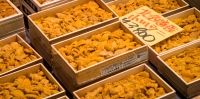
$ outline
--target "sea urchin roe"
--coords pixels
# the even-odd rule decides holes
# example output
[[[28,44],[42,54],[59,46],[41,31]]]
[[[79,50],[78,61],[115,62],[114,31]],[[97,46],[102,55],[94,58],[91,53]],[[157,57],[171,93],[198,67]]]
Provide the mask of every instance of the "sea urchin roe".
[[[75,41],[68,45],[63,46],[65,47],[58,48],[58,50],[62,56],[66,59],[75,70],[80,70],[87,67],[112,57],[123,53],[141,46],[140,44],[135,41],[133,35],[126,33],[122,30],[120,29],[118,29],[112,32],[108,31],[105,31],[101,33],[93,35],[88,39],[82,39],[78,41]]]
[[[145,71],[141,72],[140,72],[134,75],[131,75],[123,79],[115,82],[109,83],[104,84],[106,85],[100,86],[94,90],[90,92],[87,92],[86,95],[82,96],[81,99],[154,99],[165,94],[166,94],[165,90],[156,83],[156,81],[151,79],[149,73]]]
[[[71,8],[69,8],[59,13],[57,13],[54,15],[43,18],[37,19],[39,20],[34,20],[35,24],[39,27],[48,38],[54,38],[77,30],[82,28],[87,27],[112,18],[113,16],[114,15],[110,12],[108,12],[99,7],[99,6],[96,2],[92,1],[89,1],[88,3]]]
[[[0,0],[0,19],[10,16],[17,13],[13,7],[5,0]]]
[[[33,50],[30,48],[26,48],[18,43],[19,42],[11,42],[10,44],[6,44],[0,43],[0,74],[9,70],[13,69],[29,62],[37,59],[37,58],[34,54]]]
[[[0,99],[42,99],[48,96],[55,94],[59,92],[59,88],[57,84],[52,84],[45,76],[43,71],[38,70],[36,73],[29,73],[28,75],[24,75],[20,76],[13,80],[13,82],[9,82],[3,83],[0,84]]]
[[[175,56],[173,56],[165,61],[172,69],[188,83],[195,80],[200,78],[200,72],[199,74],[200,70],[200,48],[191,48],[187,49],[183,52]]]
[[[182,28],[183,28],[183,31],[179,32],[179,33],[172,36],[168,38],[153,46],[152,46],[154,50],[158,53],[160,53],[168,50],[181,45],[185,44],[194,40],[196,40],[200,38],[200,18],[198,18],[193,14],[190,15],[184,18],[179,18],[172,20],[171,21],[178,25]]]
[[[159,13],[163,13],[167,12],[171,10],[173,10],[180,7],[180,6],[177,1],[178,0],[127,0],[129,1],[123,4],[121,3],[117,5],[110,5],[110,6],[119,16],[123,16],[141,7],[146,6],[147,6],[152,9]]]

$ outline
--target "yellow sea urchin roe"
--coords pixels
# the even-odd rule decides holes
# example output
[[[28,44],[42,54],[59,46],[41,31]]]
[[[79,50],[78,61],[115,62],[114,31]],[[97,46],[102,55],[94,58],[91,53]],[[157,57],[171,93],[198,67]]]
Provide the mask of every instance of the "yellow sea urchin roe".
[[[29,62],[37,59],[37,58],[34,54],[32,49],[30,48],[26,48],[18,43],[19,42],[12,42],[9,44],[5,44],[1,43],[0,46],[0,74],[9,70],[13,69]]]
[[[122,30],[120,29],[118,29],[112,32],[108,31],[105,31],[101,33],[93,35],[88,39],[82,39],[78,41],[75,41],[68,45],[66,45],[60,48],[58,48],[58,50],[62,56],[66,59],[75,70],[80,70],[87,67],[97,63],[114,56],[121,54],[125,52],[136,48],[141,46],[140,44],[135,41],[133,35],[126,33]]]
[[[9,96],[9,99],[41,99],[51,95],[55,94],[59,92],[59,89],[57,84],[52,84],[45,76],[43,71],[38,70],[36,73],[30,73],[27,75],[17,77],[13,82],[1,83],[0,86],[0,99],[8,99]]]
[[[17,13],[13,7],[5,0],[0,0],[0,19],[7,17],[12,15],[17,14]]]
[[[174,35],[174,36],[168,38],[153,46],[152,46],[154,50],[158,53],[160,53],[168,50],[181,45],[185,44],[194,40],[196,40],[200,38],[200,18],[198,18],[197,18],[194,14],[190,15],[184,18],[178,18],[171,21],[183,28],[183,31],[179,32],[179,33]]]
[[[117,98],[124,99],[154,99],[165,94],[166,94],[165,90],[156,83],[156,81],[151,79],[149,73],[145,71],[141,72],[140,72],[134,75],[131,75],[123,79],[115,82],[109,83],[104,84],[106,85],[100,86],[94,90],[90,92],[87,92],[86,95],[82,96],[81,99],[119,99]]]
[[[48,17],[37,19],[39,20],[34,20],[35,24],[39,27],[48,38],[54,38],[77,30],[82,28],[87,27],[112,18],[113,16],[113,14],[104,10],[101,8],[99,6],[96,2],[92,1],[89,1],[88,3],[71,8],[69,8],[59,13],[57,13],[54,15]]]
[[[183,52],[175,56],[173,56],[165,61],[172,69],[188,83],[195,80],[200,78],[200,73],[199,75],[200,69],[200,48],[191,48],[187,49]]]
[[[119,16],[123,16],[143,6],[147,6],[152,9],[159,13],[163,13],[167,12],[171,10],[173,10],[180,7],[180,5],[179,5],[177,0],[127,0],[129,1],[123,4],[121,3],[117,5],[110,5],[110,6]]]

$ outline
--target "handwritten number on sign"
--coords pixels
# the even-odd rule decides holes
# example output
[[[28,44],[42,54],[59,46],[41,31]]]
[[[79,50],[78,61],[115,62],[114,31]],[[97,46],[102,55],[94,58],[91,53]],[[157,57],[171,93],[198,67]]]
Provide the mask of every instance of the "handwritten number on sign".
[[[124,18],[123,17],[122,22],[125,23],[131,22],[132,21],[127,18]]]
[[[150,34],[147,34],[147,30],[149,29],[143,28],[138,28],[140,26],[136,23],[132,22],[131,22],[132,21],[127,18],[123,18],[122,21],[124,23],[128,24],[129,27],[127,28],[131,28],[138,27],[136,28],[138,29],[132,31],[134,32],[140,36],[141,38],[142,36],[142,39],[148,42],[153,42],[155,40],[155,36]],[[152,38],[150,40],[146,38]],[[129,25],[130,22],[132,23],[130,24]]]
[[[148,42],[151,42],[155,40],[155,37],[153,35],[149,34],[147,34],[147,30],[149,29],[143,28],[137,28],[137,30],[133,30],[133,32],[134,32],[140,36],[141,38],[142,36],[142,39]],[[146,39],[147,37],[150,38],[151,36],[151,39],[150,40]]]

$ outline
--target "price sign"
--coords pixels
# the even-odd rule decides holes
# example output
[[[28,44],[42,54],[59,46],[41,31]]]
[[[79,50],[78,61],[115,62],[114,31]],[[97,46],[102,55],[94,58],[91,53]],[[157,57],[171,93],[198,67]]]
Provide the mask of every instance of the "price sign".
[[[158,13],[151,9],[145,6],[144,6],[124,16],[120,17],[120,21],[136,35],[136,36],[147,44],[151,46],[173,35],[183,30],[183,29],[169,20],[165,18]]]

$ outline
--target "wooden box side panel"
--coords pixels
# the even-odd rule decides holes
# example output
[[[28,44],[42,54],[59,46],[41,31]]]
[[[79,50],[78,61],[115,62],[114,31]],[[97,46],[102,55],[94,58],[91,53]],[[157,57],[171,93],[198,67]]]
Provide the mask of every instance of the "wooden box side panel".
[[[19,7],[20,5],[20,0],[10,0],[15,6]]]
[[[188,48],[195,48],[200,47],[200,40],[197,40],[197,41],[189,43],[181,47],[180,47],[173,51],[168,52],[162,55],[158,56],[159,61],[161,61],[160,67],[161,67],[163,68],[159,68],[161,73],[162,74],[182,93],[187,97],[191,97],[200,93],[200,88],[196,86],[199,86],[199,81],[200,83],[199,79],[198,81],[190,82],[192,83],[187,83],[170,68],[164,61],[165,61],[169,58],[173,56],[177,55],[182,52],[186,50]]]
[[[59,80],[60,82],[61,80],[61,82],[65,87],[65,89],[66,87],[68,91],[72,94],[74,94],[72,92],[78,89],[78,86],[74,86],[73,82],[74,80],[67,74],[62,70],[64,69],[61,69],[54,64],[52,66],[54,73]]]
[[[35,38],[30,40],[32,41],[31,42],[34,47],[37,51],[46,61],[51,67],[52,63],[52,58],[51,51],[50,51],[46,48],[44,48],[46,47],[41,44],[41,41],[40,41]]]
[[[31,21],[29,16],[28,24],[29,22],[30,34],[30,40],[32,43],[32,44],[34,47],[49,64],[51,64],[51,58],[52,60],[51,53],[51,48],[50,43],[47,37],[46,38],[46,34],[45,36],[39,28],[37,28],[37,27],[32,20]]]
[[[97,87],[102,86],[107,83],[118,81],[125,78],[126,77],[132,74],[135,74],[142,71],[146,71],[146,69],[148,73],[149,72],[151,77],[155,77],[152,79],[156,80],[161,79],[156,75],[154,74],[156,73],[152,73],[153,71],[149,69],[146,65],[147,64],[144,64],[140,65],[125,71],[110,77],[102,80],[100,81],[90,85],[86,87],[80,89],[74,92],[73,91],[74,97],[76,99],[81,99],[79,98],[83,96],[87,93],[86,92],[92,91],[97,88]],[[163,88],[164,87],[168,89],[167,90],[171,93],[170,94],[169,93],[170,97],[175,97],[175,91],[172,89],[170,88],[172,87],[168,88],[170,86],[166,85],[164,84],[166,83],[161,83],[159,80],[159,82]],[[162,79],[161,81],[163,81]],[[166,97],[165,99],[167,99]]]
[[[72,79],[75,85],[76,81],[76,72],[69,64],[60,54],[59,56],[60,52],[59,54],[53,47],[52,51],[53,63],[54,64],[64,71],[65,73],[65,75],[69,75],[70,78],[67,79]]]
[[[25,40],[26,40],[26,36],[25,29],[24,27],[19,29],[18,29],[5,34],[0,35],[0,40],[12,35],[17,34],[22,38]]]
[[[70,99],[66,96],[61,96],[63,97],[56,98],[59,99]]]
[[[17,17],[19,18],[10,19],[9,22],[8,20],[6,24],[4,24],[0,25],[0,29],[1,33],[0,35],[1,35],[11,32],[11,31],[19,29],[24,27],[24,22],[23,17]]]
[[[42,41],[40,42],[44,44],[43,48],[44,46],[48,51],[49,53],[50,48],[50,44],[49,40],[46,35],[42,32],[42,29],[41,31],[33,21],[34,20],[30,19],[29,15],[28,17],[28,21],[30,30],[29,29],[30,35],[30,37],[31,41],[35,39]]]
[[[157,68],[159,68],[157,56],[158,56],[157,52],[150,46],[148,46],[149,56],[149,58],[148,58],[151,63]]]

